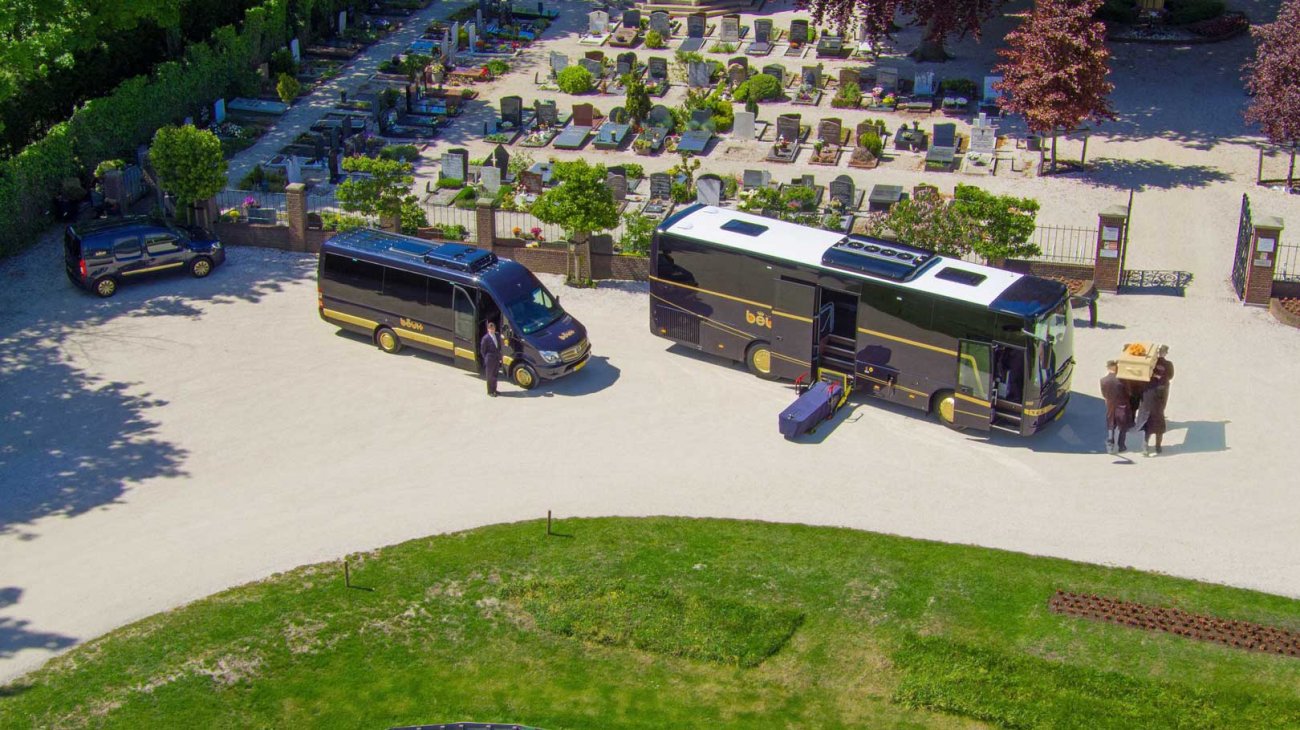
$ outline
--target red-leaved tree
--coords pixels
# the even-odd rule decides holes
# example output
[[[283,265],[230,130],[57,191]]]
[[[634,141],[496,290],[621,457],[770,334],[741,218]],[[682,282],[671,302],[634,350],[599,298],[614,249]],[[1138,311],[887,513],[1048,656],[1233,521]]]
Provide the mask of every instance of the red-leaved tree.
[[[996,87],[1001,94],[999,105],[1005,111],[1023,115],[1030,131],[1040,135],[1052,134],[1052,169],[1057,167],[1057,132],[1072,130],[1088,118],[1097,121],[1116,118],[1108,98],[1114,87],[1107,79],[1109,54],[1105,42],[1105,25],[1092,17],[1103,0],[1037,0],[1031,14],[1006,37],[1007,47],[998,51],[1006,60],[995,68],[1004,78]]]
[[[1252,27],[1251,31],[1257,42],[1255,58],[1246,64],[1247,74],[1246,85],[1253,96],[1244,114],[1246,121],[1257,124],[1270,141],[1276,144],[1294,146],[1300,143],[1300,0],[1284,0],[1275,23]],[[1288,186],[1291,184],[1294,174],[1294,151],[1288,174]]]
[[[890,36],[894,16],[900,11],[914,16],[917,24],[924,25],[926,29],[920,46],[912,52],[913,57],[923,61],[942,61],[950,58],[945,48],[945,40],[950,36],[965,37],[968,33],[979,40],[982,24],[1007,0],[806,0],[806,5],[816,23],[832,25],[842,32],[854,25],[864,29],[866,37],[873,45]]]

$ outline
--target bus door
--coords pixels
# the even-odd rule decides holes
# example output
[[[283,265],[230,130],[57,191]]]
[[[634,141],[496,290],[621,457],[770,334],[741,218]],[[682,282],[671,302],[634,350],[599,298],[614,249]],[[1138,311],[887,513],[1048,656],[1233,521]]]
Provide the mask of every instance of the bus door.
[[[959,341],[954,414],[953,421],[956,426],[988,430],[992,421],[994,396],[992,372],[993,348],[990,343],[964,340]]]
[[[478,345],[477,338],[478,310],[471,292],[456,284],[453,293],[453,310],[454,320],[453,329],[454,351],[454,362],[457,367],[476,372],[479,370],[477,352]]]
[[[816,287],[804,283],[777,278],[772,321],[772,375],[782,378],[793,379],[813,370],[812,356],[814,345]]]

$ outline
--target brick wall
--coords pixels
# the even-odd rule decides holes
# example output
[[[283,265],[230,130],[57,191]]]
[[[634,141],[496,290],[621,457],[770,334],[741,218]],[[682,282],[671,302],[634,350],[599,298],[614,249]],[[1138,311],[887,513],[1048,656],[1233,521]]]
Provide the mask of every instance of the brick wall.
[[[1051,262],[1022,260],[1006,260],[1001,268],[1018,273],[1044,277],[1061,277],[1086,280],[1094,278],[1094,267],[1081,264],[1071,264]]]
[[[214,225],[214,230],[219,240],[228,245],[248,246],[289,251],[299,250],[293,246],[291,231],[289,226],[258,224],[219,222]],[[336,233],[319,229],[306,229],[305,234],[306,252],[318,253],[323,242]]]
[[[1300,281],[1273,281],[1271,288],[1271,296],[1275,298],[1300,298]]]
[[[607,254],[592,254],[592,277],[596,280],[623,280],[646,281],[648,277],[648,259],[644,257]]]

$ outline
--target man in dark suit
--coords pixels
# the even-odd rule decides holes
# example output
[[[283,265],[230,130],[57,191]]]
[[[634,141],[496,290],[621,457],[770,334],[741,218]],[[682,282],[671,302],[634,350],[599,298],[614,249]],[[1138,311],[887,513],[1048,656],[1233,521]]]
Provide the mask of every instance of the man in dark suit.
[[[480,342],[480,355],[483,362],[485,376],[487,383],[487,394],[491,397],[497,397],[497,382],[501,364],[501,342],[494,322],[489,321],[486,326],[487,331]]]
[[[1106,405],[1107,453],[1126,452],[1126,439],[1127,431],[1131,424],[1129,390],[1125,383],[1117,377],[1118,362],[1110,359],[1107,363],[1108,374],[1100,380],[1100,389]]]

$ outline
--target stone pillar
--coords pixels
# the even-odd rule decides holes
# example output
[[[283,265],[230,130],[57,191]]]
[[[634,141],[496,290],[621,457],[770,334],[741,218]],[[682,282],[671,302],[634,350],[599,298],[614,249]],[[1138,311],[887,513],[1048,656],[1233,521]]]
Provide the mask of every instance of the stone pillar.
[[[1099,212],[1098,236],[1095,254],[1094,273],[1094,281],[1098,290],[1112,293],[1117,292],[1122,275],[1124,244],[1127,234],[1127,222],[1129,211],[1127,205],[1116,205]]]
[[[306,185],[302,183],[291,183],[286,186],[286,213],[289,229],[289,246],[291,251],[308,251],[307,238],[307,204]]]
[[[474,241],[478,247],[489,251],[493,249],[496,237],[495,218],[495,210],[493,206],[493,200],[489,198],[481,198],[476,201]]]
[[[1250,306],[1268,306],[1272,291],[1277,250],[1284,221],[1275,217],[1263,217],[1254,220],[1251,241],[1251,251],[1247,271],[1247,276],[1243,299],[1244,304]]]

